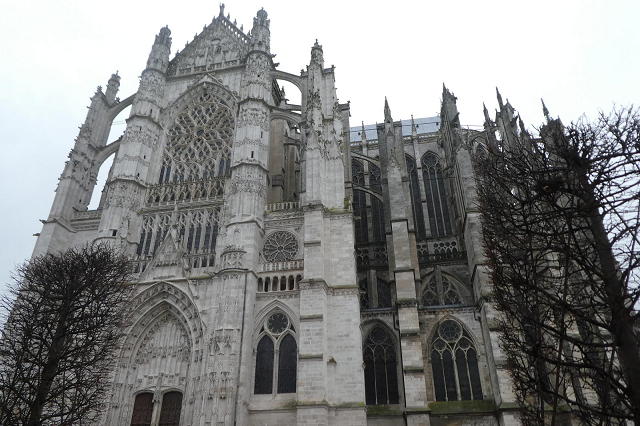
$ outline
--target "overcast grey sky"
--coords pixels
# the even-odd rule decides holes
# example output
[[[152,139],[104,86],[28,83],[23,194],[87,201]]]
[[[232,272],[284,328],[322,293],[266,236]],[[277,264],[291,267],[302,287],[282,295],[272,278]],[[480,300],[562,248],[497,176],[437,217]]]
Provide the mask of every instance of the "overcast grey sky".
[[[394,119],[437,115],[443,81],[456,94],[463,124],[474,125],[482,124],[482,102],[492,111],[496,104],[495,87],[521,112],[526,123],[536,125],[541,121],[540,100],[542,96],[553,114],[569,122],[584,113],[592,115],[613,105],[637,103],[640,96],[640,29],[640,1],[616,1],[446,1],[304,1],[226,1],[226,11],[249,31],[255,12],[263,5],[271,18],[272,51],[283,70],[297,74],[309,61],[310,48],[316,38],[323,45],[326,65],[335,64],[338,92],[341,102],[351,101],[352,123],[382,121],[384,96],[388,97]],[[29,257],[41,226],[39,219],[47,218],[58,178],[96,86],[105,85],[111,73],[118,69],[122,77],[120,97],[124,98],[135,91],[155,34],[163,25],[169,25],[173,39],[172,53],[181,48],[218,14],[218,2],[197,0],[166,1],[2,0],[0,6],[0,147],[0,197],[1,203],[0,292],[15,265]],[[117,138],[123,130],[123,125],[114,127],[110,140]]]

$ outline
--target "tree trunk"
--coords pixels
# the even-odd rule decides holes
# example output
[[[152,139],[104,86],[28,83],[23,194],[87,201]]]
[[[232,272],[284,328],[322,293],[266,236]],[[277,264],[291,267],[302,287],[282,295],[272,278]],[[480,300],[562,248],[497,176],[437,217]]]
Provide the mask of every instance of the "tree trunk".
[[[607,304],[610,309],[611,318],[610,322],[615,344],[618,348],[621,367],[627,383],[629,400],[632,404],[632,410],[635,424],[640,426],[640,347],[634,338],[633,319],[630,313],[630,309],[625,304],[627,292],[619,277],[617,263],[604,225],[602,216],[599,212],[593,190],[586,180],[586,176],[582,174],[580,178],[585,194],[584,199],[589,207],[587,211],[589,227],[593,237],[593,241],[602,271],[602,277],[607,298]]]
[[[39,426],[42,422],[42,415],[47,398],[54,380],[57,374],[57,370],[61,360],[61,355],[63,351],[66,339],[65,334],[66,323],[65,319],[67,315],[63,315],[59,321],[54,336],[48,355],[47,360],[42,372],[41,379],[36,391],[36,396],[31,406],[27,426]]]

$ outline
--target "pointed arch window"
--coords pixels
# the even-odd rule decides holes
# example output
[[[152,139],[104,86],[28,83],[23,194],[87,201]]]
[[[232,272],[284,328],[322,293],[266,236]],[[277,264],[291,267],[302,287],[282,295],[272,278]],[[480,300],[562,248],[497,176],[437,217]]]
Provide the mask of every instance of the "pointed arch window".
[[[416,238],[421,240],[426,238],[426,232],[419,185],[419,180],[415,158],[405,154],[409,183],[411,202],[414,224],[416,232]]]
[[[282,312],[278,311],[268,316],[265,320],[260,330],[261,337],[256,348],[256,358],[254,382],[254,394],[291,393],[296,393],[297,367],[297,345],[295,337],[295,331],[287,315]]]
[[[443,173],[441,163],[437,155],[431,152],[426,152],[421,159],[427,206],[427,210],[432,237],[440,237],[452,234],[451,224]]]
[[[399,396],[397,370],[396,351],[395,346],[391,337],[387,331],[380,326],[376,326],[371,331],[366,338],[363,350],[366,405],[374,405],[399,404]]]
[[[436,272],[429,277],[423,286],[422,299],[422,305],[427,307],[440,306],[449,306],[464,305],[464,300],[460,293],[459,287],[460,283],[456,283],[454,279],[447,275],[439,272]]]
[[[436,401],[475,400],[483,399],[479,372],[477,351],[469,334],[456,320],[448,319],[443,321],[438,325],[431,343],[431,360]]]
[[[187,181],[199,181],[229,175],[230,157],[234,126],[234,115],[231,107],[223,102],[212,92],[208,90],[204,90],[193,99],[177,116],[174,123],[167,133],[167,143],[162,162],[158,183],[163,184]]]

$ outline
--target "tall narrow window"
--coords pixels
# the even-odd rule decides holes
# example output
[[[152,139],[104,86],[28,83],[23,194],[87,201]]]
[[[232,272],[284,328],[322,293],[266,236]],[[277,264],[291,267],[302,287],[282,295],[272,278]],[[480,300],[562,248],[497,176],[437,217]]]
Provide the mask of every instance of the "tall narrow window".
[[[182,400],[182,393],[177,391],[172,391],[164,394],[163,396],[159,422],[159,426],[178,426],[180,419]]]
[[[416,163],[415,159],[405,154],[408,175],[413,216],[414,224],[416,232],[416,238],[420,240],[426,238],[426,233],[424,217],[422,207]]]
[[[278,384],[277,393],[294,393],[296,389],[297,363],[297,347],[296,342],[292,335],[287,334],[280,343],[279,350],[278,373]]]
[[[254,392],[257,394],[271,394],[273,389],[274,346],[272,338],[269,336],[264,336],[261,339],[257,347],[256,356],[255,379]]]
[[[353,207],[355,219],[355,233],[356,243],[368,242],[368,225],[366,199],[365,191],[354,189],[353,194]],[[364,178],[364,169],[362,163],[357,160],[352,160],[352,174],[353,184],[356,186],[364,187],[365,183]]]
[[[477,352],[467,331],[456,321],[448,319],[440,323],[432,340],[431,359],[436,400],[441,401],[464,400],[478,400],[483,399],[478,365]]]
[[[399,398],[397,372],[396,354],[392,339],[389,335],[382,327],[376,326],[369,334],[365,342],[363,355],[364,363],[365,385],[365,393],[367,405],[378,405],[395,404],[399,403]]]
[[[448,235],[452,233],[443,173],[439,158],[433,153],[429,152],[424,154],[421,161],[422,163],[423,176],[429,221],[432,237],[440,237]]]
[[[131,426],[150,426],[152,418],[153,406],[153,394],[148,392],[138,394],[135,398],[133,412],[131,422]]]
[[[295,331],[288,317],[283,312],[277,311],[266,318],[260,330],[261,336],[256,351],[254,394],[292,393],[296,393],[297,367],[297,344],[294,336]]]
[[[370,198],[371,200],[372,235],[372,241],[377,242],[386,241],[385,226],[384,206],[382,201],[371,194]],[[371,162],[369,165],[369,182],[371,191],[382,195],[381,176],[380,168]]]

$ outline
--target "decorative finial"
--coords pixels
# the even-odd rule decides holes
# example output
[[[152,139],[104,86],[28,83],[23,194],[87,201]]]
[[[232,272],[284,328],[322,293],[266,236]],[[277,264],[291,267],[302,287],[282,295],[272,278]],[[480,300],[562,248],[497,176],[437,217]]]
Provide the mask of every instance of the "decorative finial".
[[[220,6],[219,16],[222,17],[224,16],[224,11],[225,5],[224,3],[220,3],[219,8]]]
[[[411,118],[411,124],[412,136],[417,136],[417,127],[418,127],[415,123],[414,118],[412,113]]]
[[[363,121],[361,121],[361,139],[362,143],[366,143],[367,141],[366,137],[366,133],[365,126]]]

